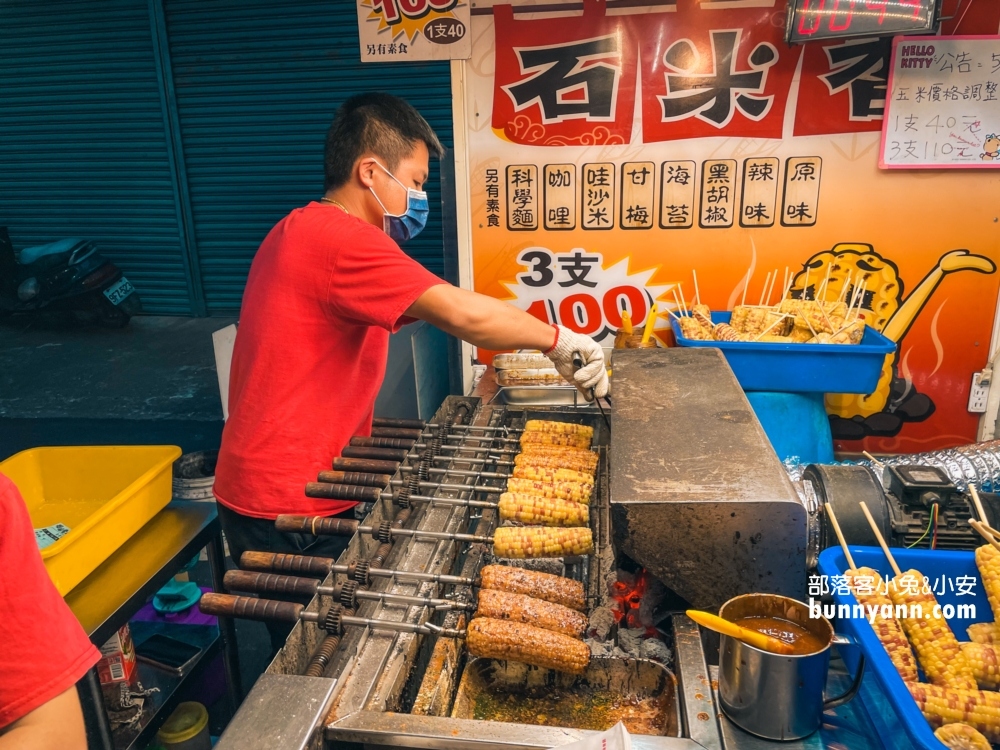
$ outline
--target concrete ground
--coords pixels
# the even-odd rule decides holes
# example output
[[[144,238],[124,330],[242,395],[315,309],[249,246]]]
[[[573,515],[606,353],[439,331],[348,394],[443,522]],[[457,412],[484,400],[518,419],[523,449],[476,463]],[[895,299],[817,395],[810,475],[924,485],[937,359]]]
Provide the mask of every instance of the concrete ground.
[[[27,448],[48,445],[99,444],[178,444],[187,452],[218,448],[223,423],[211,334],[234,320],[222,318],[204,319],[148,316],[134,318],[124,330],[110,330],[91,327],[65,328],[37,321],[9,320],[0,325],[0,460]]]

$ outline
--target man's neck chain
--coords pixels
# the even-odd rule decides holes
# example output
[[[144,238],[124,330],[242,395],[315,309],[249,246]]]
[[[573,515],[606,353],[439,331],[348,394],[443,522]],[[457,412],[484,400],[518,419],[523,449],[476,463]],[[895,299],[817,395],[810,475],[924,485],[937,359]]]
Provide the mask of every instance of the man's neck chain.
[[[346,213],[350,215],[350,211],[342,204],[336,200],[325,196],[320,198],[320,202],[331,204],[336,206]]]

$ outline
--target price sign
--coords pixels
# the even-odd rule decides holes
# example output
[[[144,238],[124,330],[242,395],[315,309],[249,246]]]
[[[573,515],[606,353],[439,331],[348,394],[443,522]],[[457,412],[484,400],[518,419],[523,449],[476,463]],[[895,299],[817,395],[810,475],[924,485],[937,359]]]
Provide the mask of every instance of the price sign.
[[[905,33],[931,32],[935,27],[936,21],[935,9],[937,0],[790,0],[786,39],[790,43],[799,43],[814,40],[843,37],[884,36]]]

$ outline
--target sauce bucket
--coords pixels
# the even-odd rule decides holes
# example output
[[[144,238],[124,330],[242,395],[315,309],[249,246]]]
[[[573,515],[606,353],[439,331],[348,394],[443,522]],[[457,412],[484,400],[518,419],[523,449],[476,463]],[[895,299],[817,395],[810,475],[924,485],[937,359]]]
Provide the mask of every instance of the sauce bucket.
[[[819,728],[823,711],[849,702],[859,690],[864,670],[864,658],[862,654],[853,684],[843,695],[824,701],[830,657],[830,645],[851,643],[849,639],[836,635],[830,622],[824,618],[810,618],[808,605],[790,598],[771,594],[749,594],[732,598],[721,607],[720,616],[732,622],[747,617],[775,617],[797,624],[818,637],[826,646],[819,651],[803,655],[784,655],[767,652],[725,635],[721,636],[719,663],[719,696],[722,710],[736,725],[753,734],[770,740],[794,740],[808,736]]]

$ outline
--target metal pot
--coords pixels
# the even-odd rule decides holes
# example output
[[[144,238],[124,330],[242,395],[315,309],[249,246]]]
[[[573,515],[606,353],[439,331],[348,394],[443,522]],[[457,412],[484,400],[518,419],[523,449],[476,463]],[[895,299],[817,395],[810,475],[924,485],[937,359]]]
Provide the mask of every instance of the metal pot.
[[[827,618],[811,618],[808,605],[788,597],[766,594],[750,594],[732,598],[721,607],[720,616],[731,621],[747,617],[774,617],[787,620],[808,630],[827,644],[822,650],[807,655],[782,655],[763,651],[728,636],[722,636],[720,647],[719,694],[722,711],[737,725],[752,734],[771,740],[793,740],[808,736],[819,728],[823,711],[849,702],[859,690],[864,670],[863,654],[852,686],[841,696],[824,700],[830,657],[830,646],[848,644],[849,639],[836,635]]]

